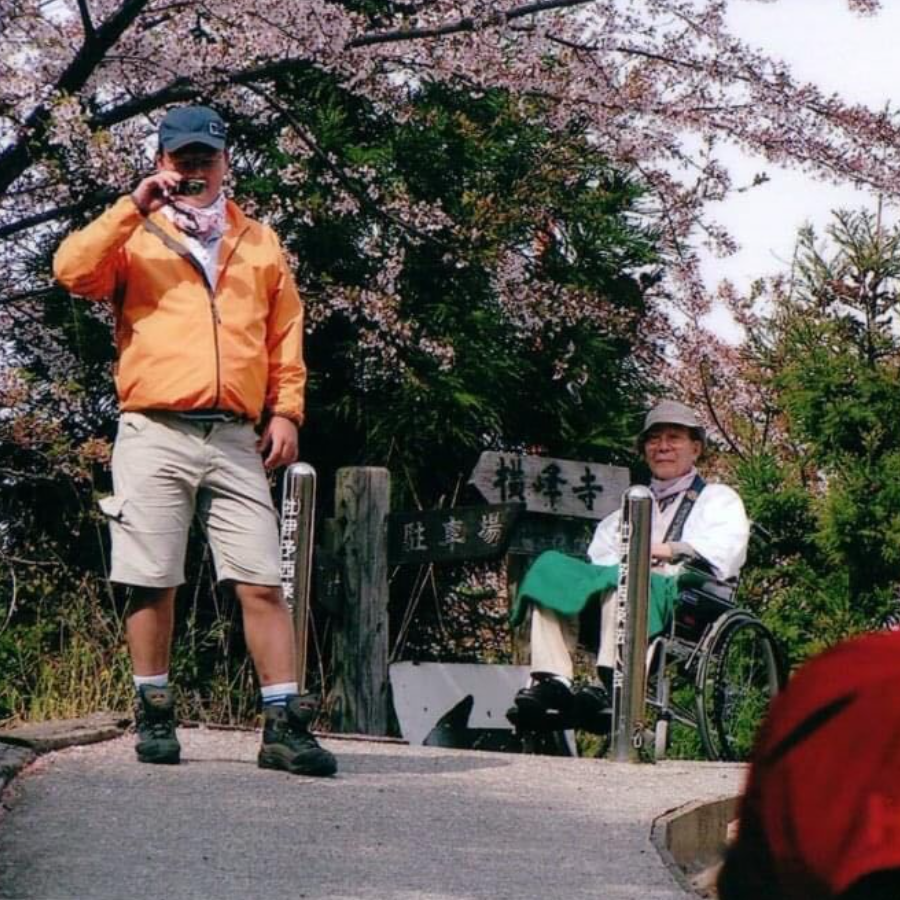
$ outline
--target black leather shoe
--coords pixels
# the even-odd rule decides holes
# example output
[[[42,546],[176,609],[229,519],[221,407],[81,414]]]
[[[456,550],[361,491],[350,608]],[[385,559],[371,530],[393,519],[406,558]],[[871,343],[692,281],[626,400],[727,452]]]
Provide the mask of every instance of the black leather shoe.
[[[545,673],[533,673],[533,683],[516,694],[513,707],[507,711],[507,718],[520,730],[537,732],[561,730],[572,727],[574,704],[574,697],[571,690],[561,681],[552,675]]]
[[[611,699],[603,684],[587,684],[582,686],[574,693],[574,727],[596,734],[606,734],[610,732],[612,714]]]

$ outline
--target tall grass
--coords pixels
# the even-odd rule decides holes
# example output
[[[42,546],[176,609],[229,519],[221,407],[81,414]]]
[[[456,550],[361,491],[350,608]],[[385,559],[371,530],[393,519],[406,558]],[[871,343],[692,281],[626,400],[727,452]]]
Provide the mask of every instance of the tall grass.
[[[71,571],[61,565],[42,570],[39,581],[18,580],[15,609],[0,633],[0,720],[4,724],[83,716],[99,710],[130,712],[134,694],[125,636],[125,621],[128,605],[128,591],[113,592],[103,576],[83,573],[75,584]],[[181,719],[237,725],[255,722],[258,691],[255,674],[244,643],[239,606],[231,592],[215,584],[206,551],[197,550],[188,583],[179,591],[176,601],[176,628],[169,673],[175,692]],[[0,605],[11,602],[0,592]]]

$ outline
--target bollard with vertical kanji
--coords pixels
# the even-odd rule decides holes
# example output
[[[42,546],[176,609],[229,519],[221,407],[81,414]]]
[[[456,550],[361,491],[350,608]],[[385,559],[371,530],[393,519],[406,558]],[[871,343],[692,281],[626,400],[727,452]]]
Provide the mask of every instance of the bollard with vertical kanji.
[[[292,613],[295,640],[297,680],[301,694],[305,691],[306,676],[310,586],[312,567],[314,516],[316,485],[316,471],[308,463],[298,462],[289,466],[285,473],[283,485],[281,515],[281,577],[283,594]]]
[[[645,734],[646,684],[646,657],[650,591],[650,569],[652,496],[648,488],[635,485],[626,491],[623,498],[621,517],[621,548],[616,606],[616,663],[613,676],[612,731],[612,756],[615,761],[639,762],[642,758],[641,750]]]

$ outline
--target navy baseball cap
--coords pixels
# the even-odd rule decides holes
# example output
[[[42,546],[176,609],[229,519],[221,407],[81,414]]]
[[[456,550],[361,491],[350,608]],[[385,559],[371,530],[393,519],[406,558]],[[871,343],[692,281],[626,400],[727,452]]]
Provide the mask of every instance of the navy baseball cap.
[[[226,144],[226,127],[224,122],[216,111],[206,106],[185,106],[169,109],[159,127],[159,139],[161,151],[173,152],[189,144],[197,143],[206,145],[216,150],[223,150]]]

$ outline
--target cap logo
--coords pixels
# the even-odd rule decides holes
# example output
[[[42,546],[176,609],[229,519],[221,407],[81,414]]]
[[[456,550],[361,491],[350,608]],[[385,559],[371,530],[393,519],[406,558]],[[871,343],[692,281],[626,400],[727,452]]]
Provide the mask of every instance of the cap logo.
[[[210,121],[208,124],[209,133],[215,137],[221,138],[225,139],[226,135],[225,129],[221,123],[214,121]]]

